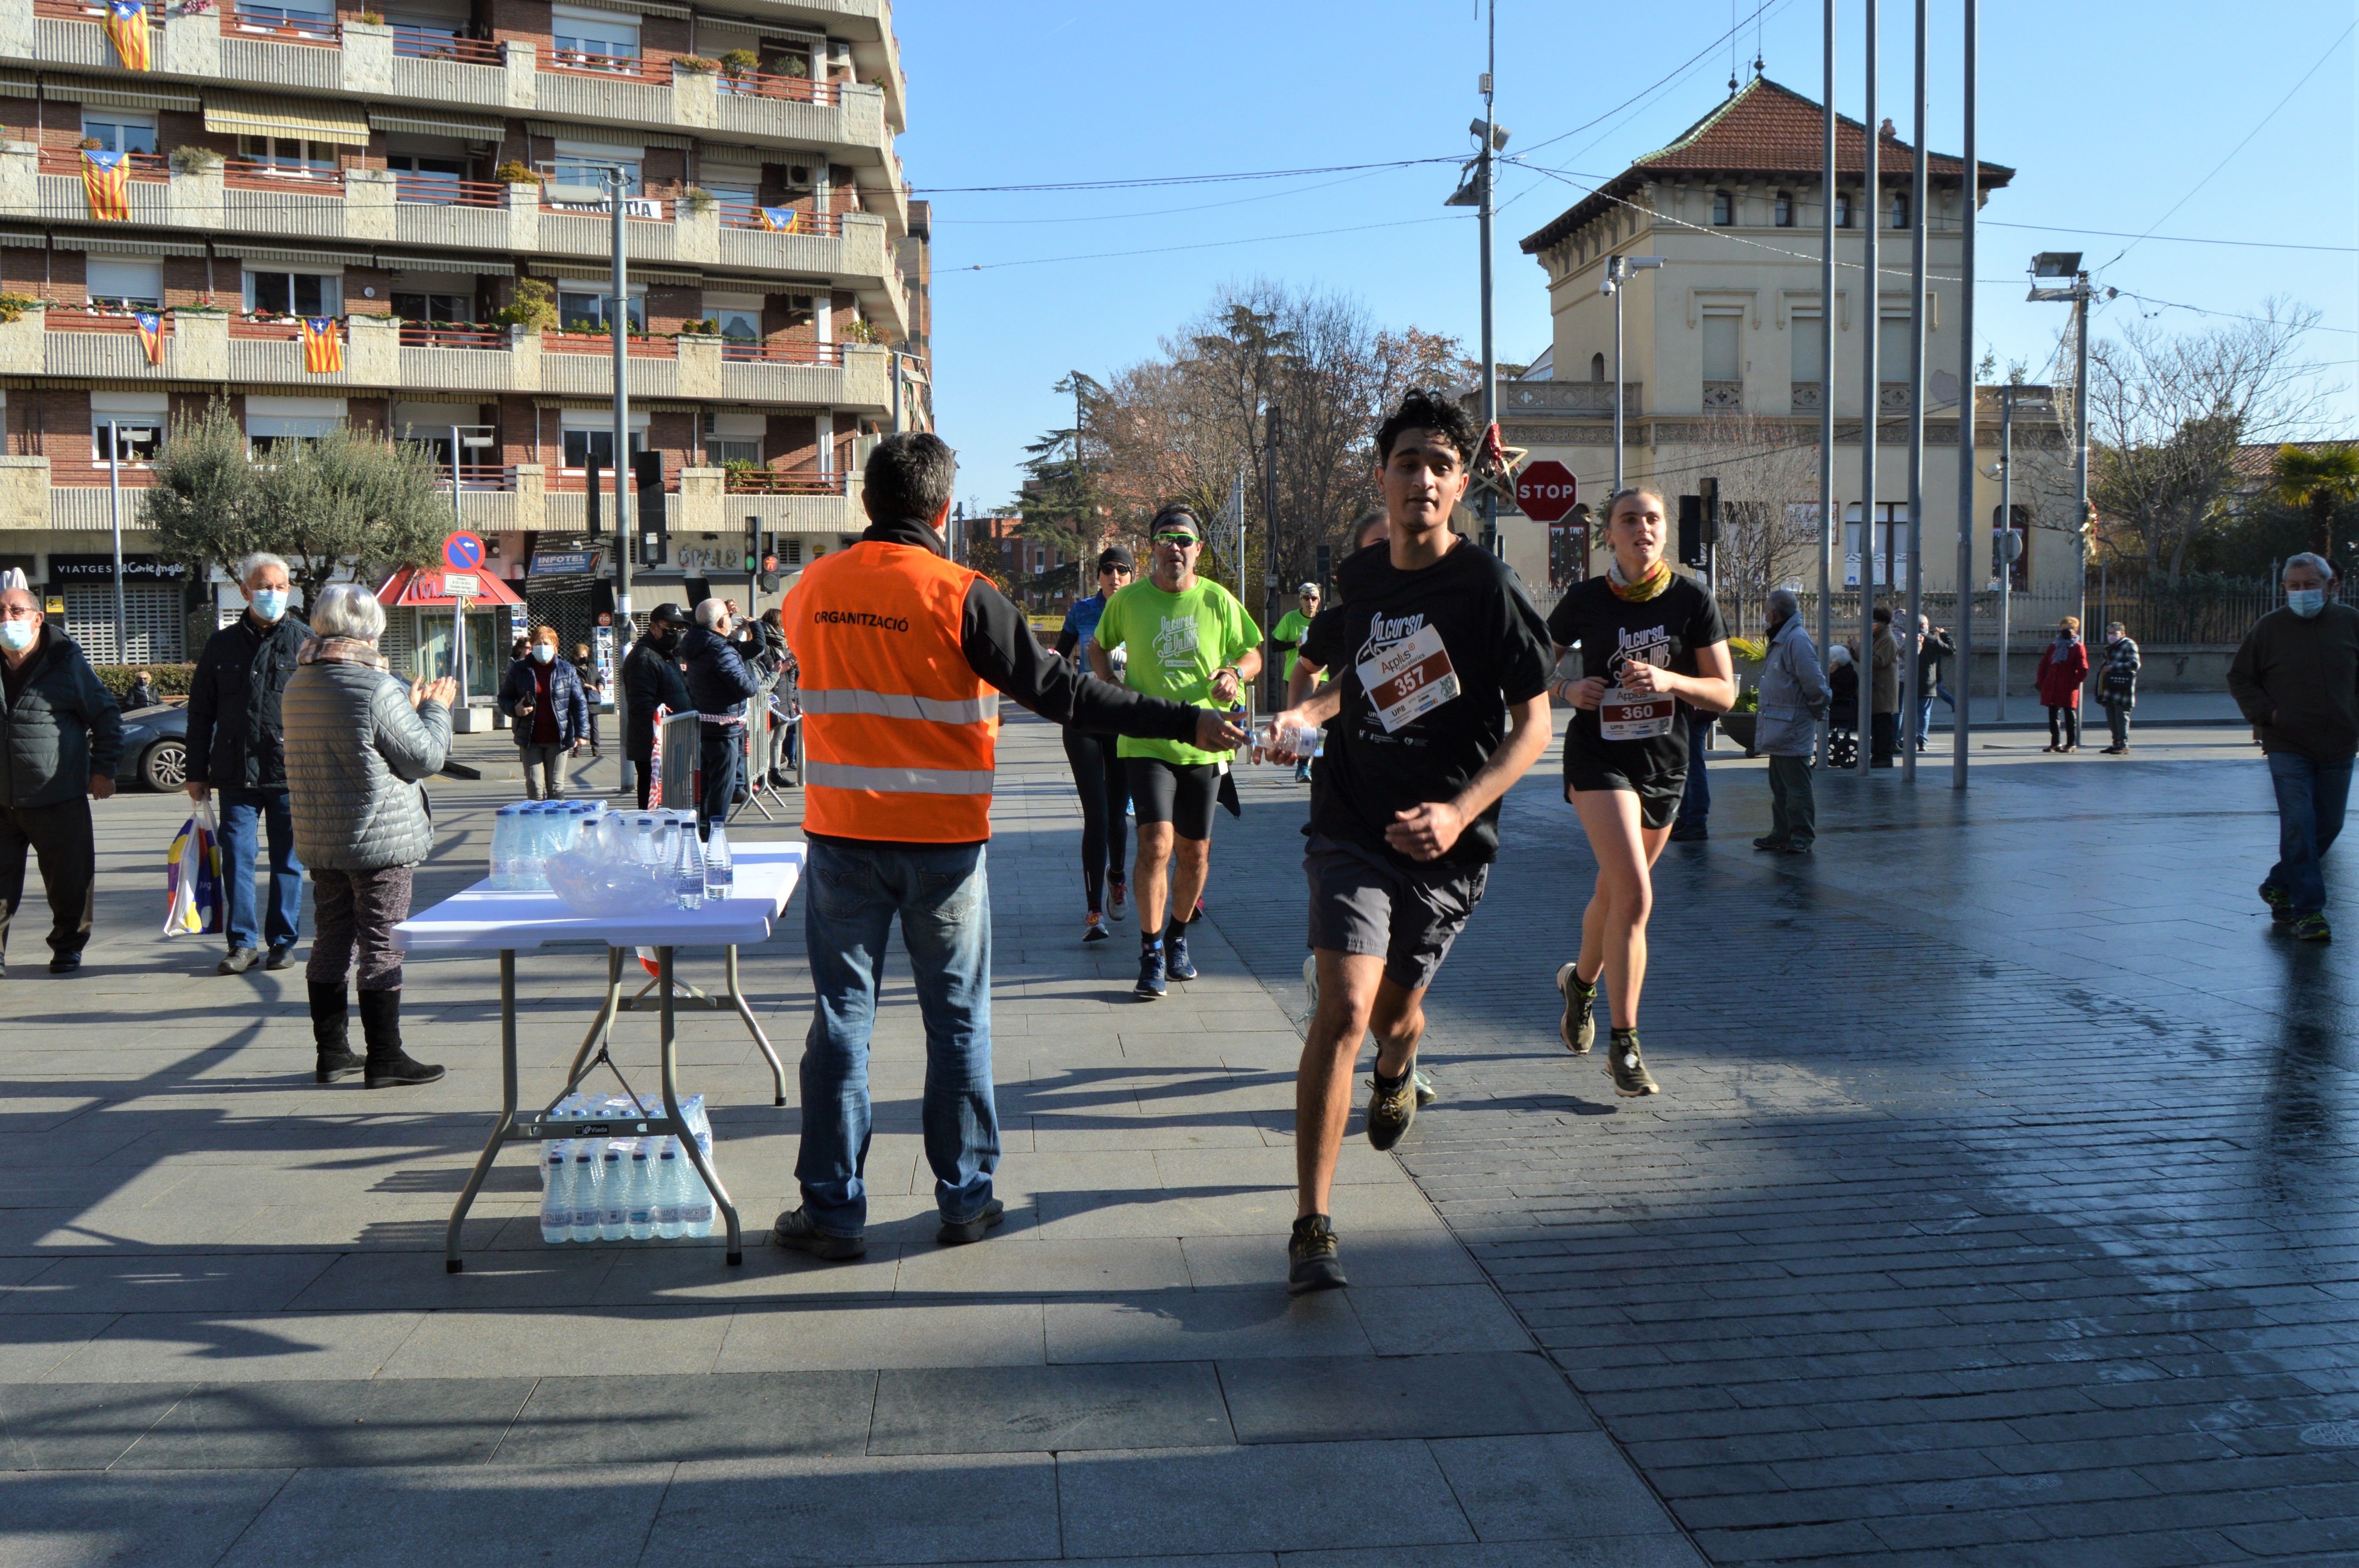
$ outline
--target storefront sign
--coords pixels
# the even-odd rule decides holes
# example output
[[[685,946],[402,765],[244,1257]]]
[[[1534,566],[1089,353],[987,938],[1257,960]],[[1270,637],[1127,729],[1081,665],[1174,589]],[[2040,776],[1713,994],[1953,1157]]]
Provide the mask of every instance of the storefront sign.
[[[602,552],[594,550],[538,552],[530,558],[528,572],[530,575],[593,575],[598,571]]]
[[[49,559],[49,581],[52,583],[112,582],[115,573],[112,555],[52,554]],[[155,582],[180,580],[185,574],[183,567],[154,554],[126,554],[123,560],[123,574],[125,581]]]

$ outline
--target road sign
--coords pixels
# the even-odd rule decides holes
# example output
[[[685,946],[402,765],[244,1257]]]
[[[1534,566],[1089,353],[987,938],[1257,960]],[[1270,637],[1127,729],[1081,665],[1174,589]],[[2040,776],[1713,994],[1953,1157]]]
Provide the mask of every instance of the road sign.
[[[485,547],[481,538],[471,532],[461,531],[449,534],[443,542],[442,560],[451,571],[463,573],[473,572],[482,566],[485,558]]]
[[[1527,517],[1543,523],[1556,522],[1571,510],[1577,497],[1577,483],[1573,474],[1560,462],[1542,460],[1529,463],[1516,478],[1516,496],[1517,506]]]
[[[454,598],[471,598],[482,592],[477,575],[473,573],[446,572],[442,580],[443,595]]]

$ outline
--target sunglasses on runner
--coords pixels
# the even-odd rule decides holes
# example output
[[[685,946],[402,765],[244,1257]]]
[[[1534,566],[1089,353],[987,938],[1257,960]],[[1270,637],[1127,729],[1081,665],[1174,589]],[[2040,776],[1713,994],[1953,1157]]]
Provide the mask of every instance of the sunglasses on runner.
[[[1196,545],[1201,542],[1196,535],[1191,532],[1181,530],[1158,532],[1153,537],[1156,544],[1169,544],[1183,548]]]

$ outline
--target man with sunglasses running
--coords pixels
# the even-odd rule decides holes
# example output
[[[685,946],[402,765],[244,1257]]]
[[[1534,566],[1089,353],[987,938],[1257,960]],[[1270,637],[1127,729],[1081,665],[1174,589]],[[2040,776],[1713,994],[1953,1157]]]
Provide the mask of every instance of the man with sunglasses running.
[[[1236,598],[1218,583],[1195,574],[1204,529],[1191,510],[1176,504],[1162,508],[1150,526],[1150,576],[1109,596],[1087,649],[1099,679],[1115,681],[1111,654],[1125,649],[1127,663],[1121,681],[1142,693],[1222,711],[1240,701],[1244,684],[1260,672],[1262,631]],[[1227,754],[1203,750],[1184,741],[1123,736],[1118,743],[1137,821],[1137,847],[1132,887],[1140,920],[1140,975],[1133,994],[1144,1000],[1167,995],[1166,977],[1186,981],[1196,976],[1184,933],[1208,877],[1212,820]],[[1165,923],[1167,866],[1171,867],[1169,927]]]

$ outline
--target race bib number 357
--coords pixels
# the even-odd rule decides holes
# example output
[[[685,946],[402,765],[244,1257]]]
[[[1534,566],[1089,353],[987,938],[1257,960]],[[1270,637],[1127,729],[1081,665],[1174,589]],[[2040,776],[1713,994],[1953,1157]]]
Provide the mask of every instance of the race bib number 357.
[[[1354,666],[1380,724],[1387,733],[1395,733],[1417,718],[1460,694],[1460,681],[1437,629],[1430,625]]]

